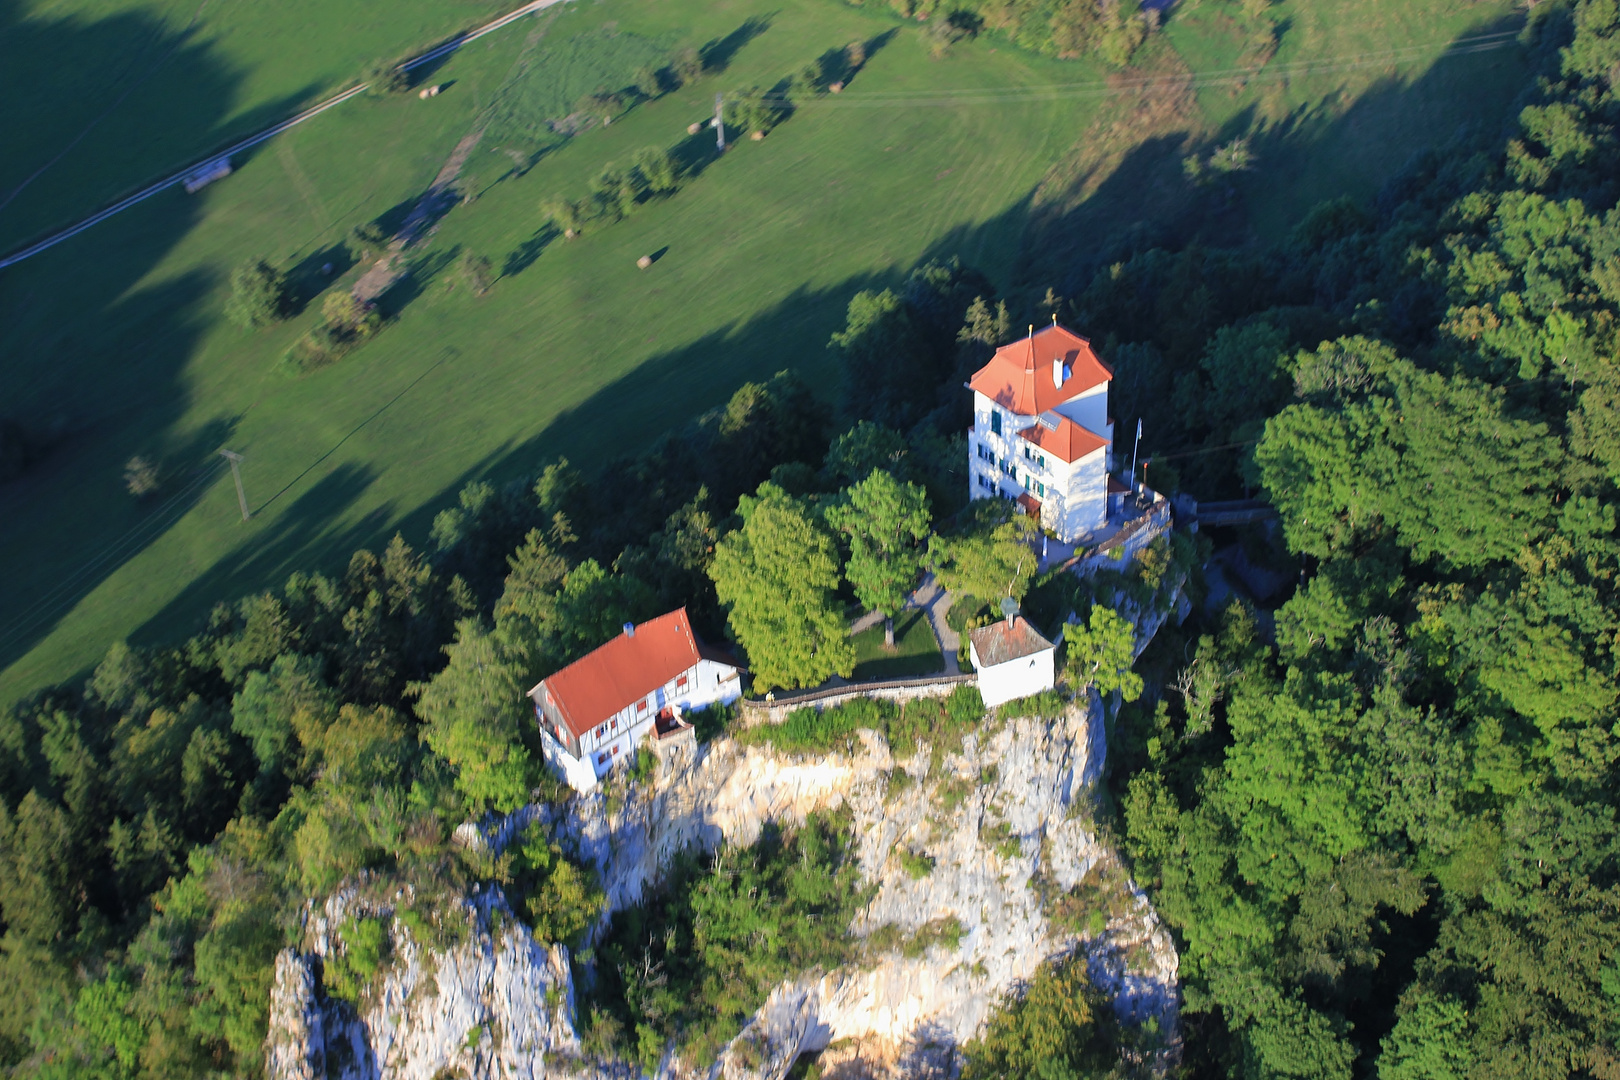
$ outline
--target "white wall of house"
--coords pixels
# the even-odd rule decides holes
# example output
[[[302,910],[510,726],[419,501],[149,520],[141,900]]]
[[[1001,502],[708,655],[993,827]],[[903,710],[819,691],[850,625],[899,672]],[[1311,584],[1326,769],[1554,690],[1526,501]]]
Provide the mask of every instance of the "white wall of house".
[[[570,754],[543,726],[540,731],[544,758],[548,765],[562,781],[581,793],[587,793],[596,788],[599,779],[592,766]]]
[[[1104,448],[1068,464],[1017,435],[1037,420],[1006,411],[981,393],[974,391],[975,427],[969,438],[968,456],[971,498],[1012,497],[1027,493],[1042,501],[1042,524],[1067,543],[1084,540],[1106,525],[1108,449]],[[1101,403],[1091,410],[1104,418],[1100,428],[1090,428],[1111,438],[1113,426],[1106,423],[1106,384],[1096,392],[1090,391],[1080,399]],[[1001,434],[995,433],[992,415],[1000,414]]]
[[[717,702],[729,704],[741,696],[740,672],[736,667],[703,658],[695,665],[646,696],[630,704],[579,737],[580,756],[576,758],[541,725],[542,741],[546,756],[563,780],[581,792],[588,792],[614,767],[632,759],[636,748],[653,732],[657,715],[665,707],[673,706],[679,710],[699,709]]]
[[[1055,686],[1055,649],[1047,648],[1031,655],[988,667],[982,666],[975,647],[970,644],[970,654],[973,665],[979,674],[978,687],[986,707],[993,707],[1008,701],[1049,690]]]

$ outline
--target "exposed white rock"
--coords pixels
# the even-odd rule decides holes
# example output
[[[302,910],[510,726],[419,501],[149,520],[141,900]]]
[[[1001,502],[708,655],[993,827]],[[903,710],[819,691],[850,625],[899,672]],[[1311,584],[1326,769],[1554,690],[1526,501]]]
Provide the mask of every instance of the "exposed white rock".
[[[537,1080],[574,1071],[579,1048],[572,1022],[574,1003],[567,948],[540,944],[509,913],[496,892],[482,894],[467,904],[468,928],[464,941],[441,950],[430,950],[415,941],[391,910],[359,900],[352,889],[335,895],[306,921],[306,952],[286,951],[278,958],[267,1045],[267,1074],[275,1080],[372,1080],[384,1076],[401,1080],[431,1080],[447,1072],[459,1076]],[[331,931],[353,914],[388,917],[393,958],[379,985],[356,1009],[344,1003],[316,1001],[316,966],[336,948]]]
[[[865,967],[813,973],[781,985],[717,1062],[664,1062],[659,1076],[779,1079],[799,1054],[855,1039],[901,1075],[924,1075],[949,1062],[949,1048],[974,1037],[997,1002],[1050,958],[1082,949],[1094,982],[1111,994],[1122,1020],[1156,1019],[1166,1047],[1174,1048],[1178,1006],[1175,949],[1150,907],[1087,827],[1091,786],[1102,773],[1102,703],[1093,695],[1054,719],[1024,718],[984,727],[936,765],[926,751],[895,759],[882,736],[862,731],[837,753],[802,759],[724,739],[668,750],[655,782],[614,795],[603,790],[573,801],[565,812],[534,806],[457,841],[499,849],[534,819],[567,836],[599,871],[608,900],[598,933],[613,912],[638,902],[681,850],[753,843],[765,821],[798,824],[813,810],[850,806],[863,878],[878,890],[854,923],[855,933],[909,937],[934,920],[954,920],[962,933],[954,948],[938,945],[909,958],[896,948]],[[331,931],[353,913],[392,914],[351,888],[309,912],[303,951],[279,957],[266,1059],[270,1080],[428,1080],[451,1075],[469,1080],[538,1080],[550,1076],[606,1075],[580,1060],[567,950],[536,943],[493,889],[468,900],[471,931],[454,947],[430,952],[392,920],[393,961],[380,986],[358,1009],[319,1004],[317,964],[336,947]],[[1106,865],[1119,885],[1105,929],[1095,935],[1062,929],[1047,918],[1042,899],[1075,887]],[[902,848],[932,857],[934,870],[915,881],[898,864]],[[888,773],[899,767],[914,781],[891,797]],[[1148,637],[1165,615],[1150,609],[1139,619]],[[606,1073],[630,1078],[639,1071],[626,1063]]]

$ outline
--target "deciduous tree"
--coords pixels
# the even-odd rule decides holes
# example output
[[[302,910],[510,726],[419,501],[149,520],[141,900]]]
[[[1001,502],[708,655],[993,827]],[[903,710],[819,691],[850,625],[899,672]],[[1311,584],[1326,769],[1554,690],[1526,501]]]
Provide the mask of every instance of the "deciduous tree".
[[[721,602],[728,608],[729,629],[746,650],[756,688],[813,686],[833,675],[849,676],[856,659],[834,591],[840,579],[836,541],[803,504],[768,482],[739,508],[745,524],[719,542],[709,571]]]

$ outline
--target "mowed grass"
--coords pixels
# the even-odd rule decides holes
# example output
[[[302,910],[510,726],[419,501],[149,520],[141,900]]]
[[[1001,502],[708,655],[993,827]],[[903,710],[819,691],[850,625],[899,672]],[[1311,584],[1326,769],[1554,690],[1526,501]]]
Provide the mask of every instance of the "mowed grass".
[[[942,652],[925,612],[916,609],[902,612],[895,620],[895,645],[892,650],[886,645],[884,628],[881,623],[853,636],[851,640],[856,650],[857,662],[851,679],[858,680],[931,674],[944,670]]]
[[[451,88],[429,103],[409,97],[356,101],[257,150],[230,179],[191,199],[172,192],[0,277],[0,410],[59,436],[53,453],[0,493],[0,702],[88,668],[115,639],[172,640],[194,630],[214,603],[277,584],[293,569],[339,569],[356,546],[383,544],[396,529],[421,545],[432,517],[468,479],[522,476],[561,454],[591,473],[727,397],[741,383],[792,366],[830,395],[836,374],[826,343],[856,289],[893,283],[922,258],[955,255],[1008,284],[1024,262],[1026,210],[1036,184],[1112,106],[1106,95],[987,104],[975,90],[1095,80],[1094,69],[1031,57],[990,36],[935,61],[914,26],[828,0],[633,3],[603,0],[530,19],[468,47],[432,76]],[[320,299],[291,323],[250,336],[220,319],[229,267],[258,252],[298,268],[300,279],[346,287],[363,268],[347,266],[339,243],[351,226],[412,204],[462,137],[501,103],[528,58],[580,35],[610,30],[694,45],[726,37],[756,18],[766,23],[721,73],[572,140],[516,176],[525,148],[487,139],[467,162],[478,201],[456,208],[414,256],[416,269],[391,302],[399,314],[379,338],[330,369],[293,381],[276,371],[277,357],[314,320]],[[536,204],[554,194],[577,196],[607,160],[625,161],[641,146],[678,144],[720,90],[774,83],[826,49],[894,32],[844,94],[809,104],[763,142],[742,141],[671,198],[571,242],[546,239]],[[165,461],[173,500],[136,504],[122,489],[121,466],[135,452]],[[463,249],[489,256],[506,273],[482,299],[457,286],[449,267]],[[244,523],[215,449],[241,451],[253,520]],[[637,256],[663,252],[651,270],[637,271]]]
[[[6,147],[0,166],[0,251],[86,215],[107,201],[356,82],[370,62],[401,57],[518,6],[520,0],[280,0],[269,3],[241,3],[227,0],[0,0],[0,98],[6,105]]]

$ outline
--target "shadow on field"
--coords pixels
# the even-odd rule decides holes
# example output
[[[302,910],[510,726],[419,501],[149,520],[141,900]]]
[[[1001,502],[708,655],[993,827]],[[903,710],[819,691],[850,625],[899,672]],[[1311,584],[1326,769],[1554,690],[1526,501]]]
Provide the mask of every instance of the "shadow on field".
[[[47,596],[57,580],[78,571],[138,525],[142,512],[121,490],[122,463],[134,452],[178,453],[186,440],[139,442],[136,432],[169,431],[182,410],[177,378],[205,321],[188,314],[211,283],[193,278],[144,289],[135,286],[195,220],[192,204],[175,197],[152,211],[114,219],[66,257],[84,260],[84,290],[74,298],[40,298],[29,293],[27,272],[0,277],[0,356],[20,320],[34,342],[48,320],[58,328],[44,353],[5,363],[20,369],[38,413],[57,403],[97,430],[74,438],[36,473],[0,492],[0,521],[58,519],[48,535],[63,536],[60,520],[72,522],[70,551],[40,551],[44,528],[10,528],[0,539],[0,558],[35,571],[0,584],[0,614],[12,622]],[[627,459],[607,460],[625,445],[648,446],[692,417],[724,404],[736,387],[793,365],[831,397],[833,357],[822,346],[844,323],[846,305],[857,290],[901,285],[908,266],[795,292],[781,303],[649,360],[555,418],[544,431],[473,464],[435,498],[402,513],[385,506],[339,526],[376,477],[368,467],[339,466],[304,490],[289,486],[270,521],[198,575],[135,635],[142,642],[172,641],[196,631],[212,605],[281,584],[292,570],[338,572],[358,546],[380,549],[395,531],[425,548],[433,517],[468,481],[525,478],[559,455],[596,466],[653,527],[691,494],[685,490],[642,488]],[[1207,144],[1173,116],[1155,128],[1142,127],[1113,154],[1064,164],[1024,200],[990,221],[950,229],[919,260],[959,255],[971,266],[979,252],[1004,247],[1008,233],[1024,237],[1008,299],[1018,323],[1029,317],[1047,286],[1072,297],[1094,270],[1147,244],[1246,236],[1271,169],[1323,156],[1354,162],[1355,147],[1383,147],[1364,173],[1339,179],[1339,188],[1310,174],[1316,198],[1328,198],[1393,173],[1411,152],[1451,130],[1413,131],[1424,122],[1403,109],[1443,101],[1453,113],[1476,115],[1482,130],[1494,131],[1511,113],[1511,93],[1478,95],[1439,66],[1412,82],[1379,85],[1335,117],[1303,116],[1252,135],[1260,160],[1253,173],[1236,180],[1237,198],[1188,186],[1180,158]],[[0,649],[0,666],[22,657],[75,602],[141,547],[140,543],[94,567]],[[448,267],[449,253],[437,265],[421,261],[384,304],[397,311]],[[518,246],[504,272],[520,273],[550,240],[539,233]],[[438,398],[420,392],[388,405],[397,414],[443,407]],[[745,489],[758,482],[748,462],[723,463]],[[626,276],[622,302],[634,302],[636,291],[655,277]],[[310,447],[310,475],[317,475],[334,447]],[[206,53],[185,48],[182,52],[206,71]],[[117,333],[83,338],[101,325],[117,326]],[[1153,317],[1155,297],[1143,296],[1144,318]],[[694,478],[709,466],[693,462]]]
[[[0,274],[0,413],[18,422],[45,451],[23,474],[0,488],[0,557],[11,570],[0,577],[0,669],[26,654],[76,603],[185,514],[216,484],[223,464],[214,453],[236,427],[234,417],[176,431],[186,401],[178,379],[205,324],[195,311],[219,284],[204,272],[147,279],[200,217],[200,201],[173,189]],[[241,80],[198,36],[134,11],[99,19],[32,17],[17,0],[0,0],[0,88],[10,117],[0,167],[0,235],[5,246],[73,220],[144,180],[151,161],[171,168],[188,146],[214,147],[289,111],[290,101],[277,101],[226,121]],[[165,482],[156,493],[137,500],[125,489],[124,466],[136,454],[155,464]],[[155,100],[173,105],[159,117],[135,108]],[[73,280],[73,290],[40,287],[41,280]]]

